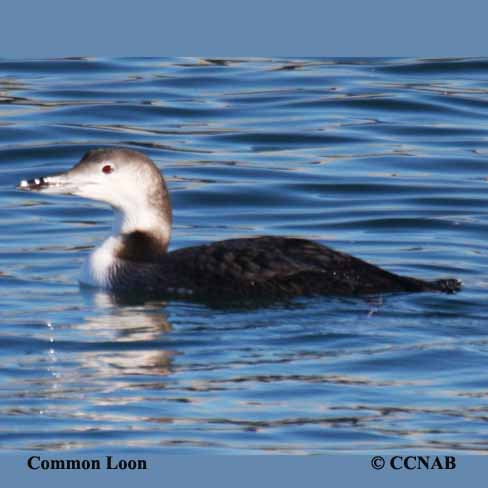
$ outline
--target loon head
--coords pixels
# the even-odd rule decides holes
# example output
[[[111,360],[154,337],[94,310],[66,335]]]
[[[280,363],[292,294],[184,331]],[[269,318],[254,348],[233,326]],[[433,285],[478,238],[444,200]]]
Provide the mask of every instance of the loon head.
[[[172,218],[171,205],[165,182],[159,170],[152,160],[143,154],[133,150],[117,148],[102,148],[88,151],[74,167],[64,173],[21,181],[17,187],[22,190],[40,192],[50,194],[67,194],[95,200],[110,204],[114,209],[116,216],[113,233],[126,235],[135,232],[149,233],[166,248],[170,240]]]

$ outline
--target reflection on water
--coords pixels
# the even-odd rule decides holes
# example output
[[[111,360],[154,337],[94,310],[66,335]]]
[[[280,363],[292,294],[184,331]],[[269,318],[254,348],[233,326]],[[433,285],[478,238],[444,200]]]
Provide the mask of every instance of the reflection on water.
[[[169,453],[308,453],[400,449],[486,451],[487,383],[485,377],[488,268],[486,263],[488,148],[487,59],[144,59],[75,59],[64,60],[0,61],[0,399],[0,449],[140,449]],[[175,210],[173,248],[237,236],[283,234],[316,239],[400,273],[422,277],[457,276],[465,282],[463,292],[453,296],[435,294],[395,295],[366,299],[301,299],[258,307],[245,304],[226,309],[182,301],[142,303],[115,303],[110,295],[77,287],[78,271],[85,254],[110,231],[112,215],[103,205],[78,199],[20,193],[13,187],[21,179],[67,169],[90,147],[117,145],[142,150],[155,160],[168,180]]]

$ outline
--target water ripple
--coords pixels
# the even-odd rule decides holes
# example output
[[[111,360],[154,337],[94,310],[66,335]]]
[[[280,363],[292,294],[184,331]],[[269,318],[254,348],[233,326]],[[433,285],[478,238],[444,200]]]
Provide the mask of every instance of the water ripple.
[[[0,397],[0,449],[83,450],[137,448],[164,453],[311,453],[400,449],[414,449],[487,452],[488,384],[485,376],[488,272],[486,242],[488,232],[487,85],[488,59],[248,59],[148,58],[102,59],[80,58],[0,62],[0,323]],[[88,149],[104,145],[141,149],[156,161],[169,182],[175,214],[173,248],[229,237],[262,234],[287,234],[316,239],[401,273],[427,278],[453,274],[465,282],[460,295],[389,295],[359,299],[301,299],[260,308],[247,305],[221,309],[183,301],[120,305],[108,295],[79,289],[76,278],[83,256],[111,230],[111,211],[97,203],[16,192],[17,181],[68,168]]]

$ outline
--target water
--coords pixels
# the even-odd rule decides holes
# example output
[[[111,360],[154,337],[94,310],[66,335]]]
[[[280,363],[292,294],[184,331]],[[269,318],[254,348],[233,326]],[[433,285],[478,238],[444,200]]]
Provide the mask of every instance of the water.
[[[488,447],[487,312],[488,160],[488,60],[344,59],[262,59],[228,60],[142,59],[74,59],[0,62],[0,449],[4,450],[45,449],[117,452],[130,449],[167,453],[311,453],[405,449],[486,452]],[[79,289],[76,278],[84,255],[110,231],[112,213],[105,206],[75,198],[20,193],[14,189],[17,181],[68,169],[90,147],[122,145],[143,151],[155,160],[169,181],[175,216],[172,249],[240,235],[279,234],[308,237],[354,254],[393,271],[425,278],[454,276],[464,280],[464,291],[452,296],[431,293],[391,295],[366,299],[336,298],[302,299],[263,308],[213,308],[185,301],[154,302],[143,306],[116,306],[108,295]]]

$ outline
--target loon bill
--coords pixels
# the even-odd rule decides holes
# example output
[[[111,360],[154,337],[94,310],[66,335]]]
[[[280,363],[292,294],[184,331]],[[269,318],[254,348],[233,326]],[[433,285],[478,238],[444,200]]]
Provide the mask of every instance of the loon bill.
[[[65,173],[20,182],[18,189],[53,194],[70,194],[107,203],[113,207],[116,216],[112,235],[90,253],[84,263],[80,280],[82,284],[103,288],[117,294],[135,294],[153,297],[177,296],[222,299],[251,299],[288,297],[304,295],[353,295],[398,292],[440,291],[450,293],[460,290],[461,284],[456,278],[427,281],[394,274],[352,256],[305,239],[269,236],[226,240],[167,252],[171,233],[172,213],[169,195],[164,179],[153,161],[140,152],[118,148],[92,150],[86,153],[78,164]]]

